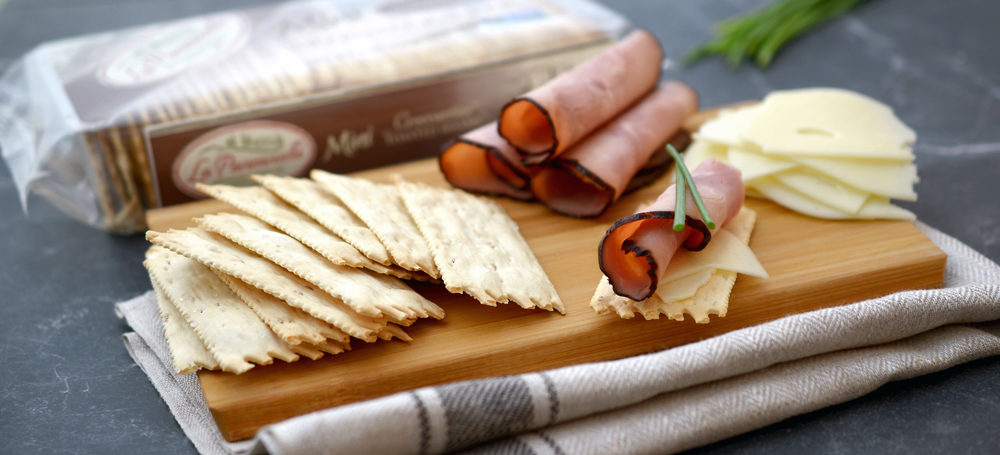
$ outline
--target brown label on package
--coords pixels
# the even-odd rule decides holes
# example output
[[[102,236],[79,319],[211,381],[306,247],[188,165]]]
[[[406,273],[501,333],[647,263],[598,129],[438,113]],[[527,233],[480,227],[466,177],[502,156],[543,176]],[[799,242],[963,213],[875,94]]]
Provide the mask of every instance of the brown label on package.
[[[596,52],[605,44],[598,44],[552,55],[538,56],[513,63],[507,63],[379,89],[321,100],[301,101],[206,121],[177,123],[152,127],[147,131],[150,160],[161,206],[171,205],[202,197],[194,188],[196,182],[249,185],[253,174],[303,175],[312,168],[344,173],[433,156],[447,140],[497,118],[500,108],[512,98],[547,80]]]

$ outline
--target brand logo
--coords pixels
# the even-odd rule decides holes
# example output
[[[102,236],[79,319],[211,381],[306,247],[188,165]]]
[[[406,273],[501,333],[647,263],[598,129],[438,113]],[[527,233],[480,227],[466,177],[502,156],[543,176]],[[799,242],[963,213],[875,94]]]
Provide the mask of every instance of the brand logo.
[[[368,125],[362,130],[358,131],[354,131],[346,129],[342,130],[336,135],[332,135],[328,136],[326,149],[323,156],[323,163],[328,162],[335,156],[350,158],[360,151],[374,147],[374,133],[375,129],[372,125]]]
[[[254,174],[300,175],[313,166],[317,153],[315,141],[307,132],[291,124],[271,121],[249,121],[209,131],[187,145],[174,161],[172,168],[173,183],[184,193],[195,198],[204,197],[194,186],[198,182],[212,184],[219,183],[235,185],[248,185],[252,183],[250,176]]]
[[[249,26],[245,18],[237,14],[226,14],[186,20],[156,28],[140,36],[120,50],[97,72],[98,78],[105,85],[115,87],[127,87],[150,83],[173,76],[191,67],[221,59],[244,44],[248,36]]]

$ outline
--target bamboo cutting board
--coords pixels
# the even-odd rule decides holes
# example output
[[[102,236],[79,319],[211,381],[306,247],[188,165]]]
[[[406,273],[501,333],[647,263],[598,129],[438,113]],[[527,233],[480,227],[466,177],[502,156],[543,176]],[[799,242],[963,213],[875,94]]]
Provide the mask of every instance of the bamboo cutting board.
[[[747,204],[758,212],[758,221],[750,243],[771,278],[738,277],[727,315],[706,325],[666,320],[622,320],[615,316],[598,316],[588,304],[601,275],[596,260],[597,244],[607,228],[616,219],[631,213],[639,202],[653,199],[668,185],[665,178],[624,199],[600,219],[582,220],[554,215],[540,205],[501,200],[501,204],[515,220],[566,305],[567,314],[523,310],[515,305],[488,308],[465,296],[450,294],[438,285],[414,284],[416,290],[440,305],[448,313],[443,321],[420,321],[406,330],[415,339],[410,343],[396,341],[367,344],[355,340],[352,351],[318,360],[258,367],[242,375],[213,372],[198,373],[204,395],[224,437],[230,441],[251,437],[259,427],[307,412],[419,387],[482,377],[522,373],[587,362],[616,359],[684,344],[796,313],[853,302],[908,289],[940,287],[947,257],[908,221],[826,221],[798,215],[766,201],[748,200]],[[216,201],[205,201],[151,211],[147,219],[153,230],[190,226],[192,216],[233,208]],[[358,174],[374,180],[387,181],[392,173],[400,173],[407,179],[445,186],[435,160],[425,160]]]

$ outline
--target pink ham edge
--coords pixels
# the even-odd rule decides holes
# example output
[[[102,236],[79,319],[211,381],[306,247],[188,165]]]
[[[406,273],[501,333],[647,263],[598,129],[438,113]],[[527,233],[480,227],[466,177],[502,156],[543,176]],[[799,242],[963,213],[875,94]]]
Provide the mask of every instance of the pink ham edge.
[[[520,152],[525,165],[535,165],[560,154],[650,91],[659,81],[663,52],[655,37],[647,31],[638,30],[631,33],[614,45],[548,82],[507,104],[501,112],[497,131]]]
[[[689,195],[686,203],[688,215],[685,230],[678,232],[672,230],[676,197],[675,185],[671,185],[651,205],[628,217],[616,221],[606,233],[599,247],[599,267],[608,278],[616,294],[635,300],[644,300],[653,294],[671,259],[681,245],[694,250],[704,248],[710,238],[711,233],[701,221],[693,200]],[[708,213],[715,220],[717,230],[738,213],[744,201],[744,188],[739,169],[709,158],[691,173]]]
[[[529,200],[533,197],[528,187],[530,178],[526,169],[521,166],[517,152],[502,138],[497,134],[495,121],[471,131],[445,145],[439,157],[439,166],[446,179],[453,186],[477,193],[504,196],[519,200]]]
[[[698,110],[698,97],[694,90],[682,82],[670,81],[662,85],[621,114],[563,154],[544,165],[531,181],[531,187],[535,197],[556,212],[576,217],[592,217],[600,215],[621,196],[634,176],[667,141],[680,129],[685,118]]]

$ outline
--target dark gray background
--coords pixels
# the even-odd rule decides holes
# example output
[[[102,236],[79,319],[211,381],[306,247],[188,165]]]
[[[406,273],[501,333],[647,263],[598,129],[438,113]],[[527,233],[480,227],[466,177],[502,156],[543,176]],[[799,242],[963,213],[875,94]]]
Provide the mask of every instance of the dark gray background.
[[[127,355],[120,337],[128,328],[113,315],[112,305],[150,289],[140,262],[147,243],[139,236],[116,238],[78,224],[37,198],[32,198],[30,216],[23,215],[8,171],[0,171],[0,400],[0,453],[186,453],[194,451],[147,379]],[[919,203],[907,204],[923,221],[962,240],[997,262],[1000,256],[1000,88],[1000,1],[873,0],[848,16],[790,44],[769,70],[745,66],[733,71],[717,59],[688,68],[673,66],[665,75],[688,82],[700,92],[704,107],[761,97],[771,90],[806,86],[838,86],[865,92],[893,106],[901,118],[918,132]],[[863,398],[805,415],[698,450],[704,452],[767,453],[771,452],[990,453],[1000,452],[1000,357],[965,364],[938,374],[888,385]],[[0,10],[0,69],[38,43],[55,38],[265,2],[225,0],[9,0]],[[710,23],[763,3],[759,0],[727,1],[646,0],[611,3],[637,26],[653,30],[674,59],[710,35]]]

